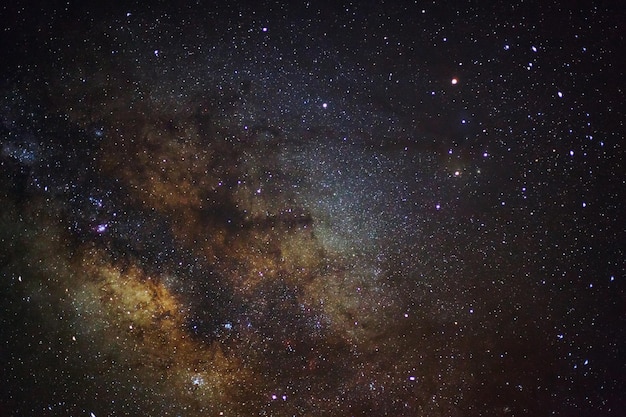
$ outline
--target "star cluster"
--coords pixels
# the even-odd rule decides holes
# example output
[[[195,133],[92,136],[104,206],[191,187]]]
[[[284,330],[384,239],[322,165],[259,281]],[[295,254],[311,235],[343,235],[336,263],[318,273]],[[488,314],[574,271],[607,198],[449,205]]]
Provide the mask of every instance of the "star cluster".
[[[326,416],[523,416],[618,416],[626,406],[624,255],[623,70],[618,57],[623,13],[605,6],[513,3],[435,2],[326,2],[184,4],[132,2],[124,7],[84,3],[40,4],[19,2],[2,8],[4,64],[0,93],[0,404],[1,415]]]

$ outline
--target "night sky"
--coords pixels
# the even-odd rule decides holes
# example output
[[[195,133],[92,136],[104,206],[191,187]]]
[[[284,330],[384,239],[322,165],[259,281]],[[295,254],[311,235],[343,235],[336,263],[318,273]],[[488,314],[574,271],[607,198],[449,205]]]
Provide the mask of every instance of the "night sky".
[[[626,12],[619,2],[444,1],[310,1],[283,2],[162,2],[5,1],[0,12],[0,416],[585,416],[626,416],[626,202],[624,57]]]

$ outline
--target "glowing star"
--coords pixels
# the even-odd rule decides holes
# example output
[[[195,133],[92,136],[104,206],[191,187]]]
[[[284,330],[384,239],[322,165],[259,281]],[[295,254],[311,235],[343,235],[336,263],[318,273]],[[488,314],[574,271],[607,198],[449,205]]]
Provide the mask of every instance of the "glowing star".
[[[451,83],[452,85],[456,85],[458,83],[458,79],[456,78],[452,78]]]
[[[192,385],[197,386],[203,386],[205,383],[204,379],[202,376],[198,375],[194,375],[191,379]]]

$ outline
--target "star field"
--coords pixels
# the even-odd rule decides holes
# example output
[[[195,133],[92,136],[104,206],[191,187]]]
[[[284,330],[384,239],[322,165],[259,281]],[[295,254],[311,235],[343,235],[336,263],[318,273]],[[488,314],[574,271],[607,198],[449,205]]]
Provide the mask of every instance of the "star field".
[[[622,416],[626,407],[624,215],[624,76],[620,56],[624,11],[611,5],[449,2],[219,2],[98,4],[18,1],[1,7],[3,61],[0,100],[0,414],[10,416]]]

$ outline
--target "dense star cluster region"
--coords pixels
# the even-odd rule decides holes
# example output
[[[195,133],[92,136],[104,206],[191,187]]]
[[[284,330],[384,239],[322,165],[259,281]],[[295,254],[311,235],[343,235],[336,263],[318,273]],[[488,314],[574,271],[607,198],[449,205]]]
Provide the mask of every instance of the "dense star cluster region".
[[[605,2],[519,2],[269,2],[130,2],[123,5],[82,2],[8,2],[0,7],[2,63],[0,93],[0,416],[623,416],[626,409],[625,177],[624,156],[624,11]]]

